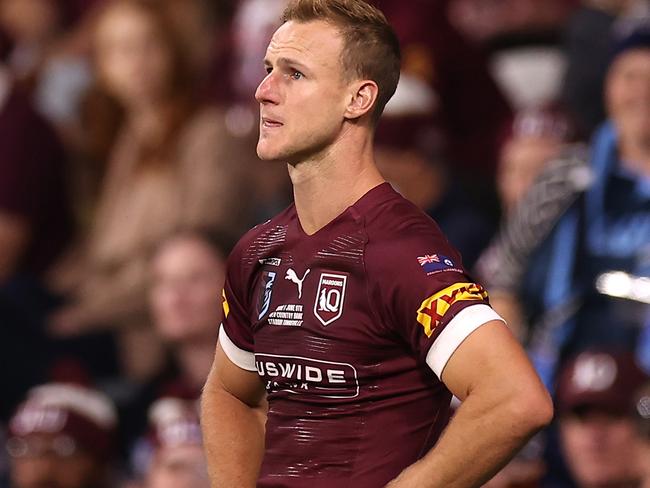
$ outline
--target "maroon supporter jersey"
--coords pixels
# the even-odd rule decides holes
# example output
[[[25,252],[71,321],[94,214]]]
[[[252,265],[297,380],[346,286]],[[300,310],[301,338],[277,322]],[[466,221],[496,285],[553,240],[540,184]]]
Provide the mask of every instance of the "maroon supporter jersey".
[[[272,220],[251,230],[239,243],[229,259],[224,296],[224,321],[219,340],[228,357],[241,368],[258,372],[268,393],[269,409],[266,431],[266,447],[258,487],[337,487],[374,488],[384,485],[433,447],[447,421],[451,395],[439,377],[449,357],[464,338],[483,323],[498,317],[487,305],[485,289],[471,281],[463,271],[458,253],[450,246],[434,222],[385,183],[373,189],[333,221],[310,237],[303,232],[293,205]]]

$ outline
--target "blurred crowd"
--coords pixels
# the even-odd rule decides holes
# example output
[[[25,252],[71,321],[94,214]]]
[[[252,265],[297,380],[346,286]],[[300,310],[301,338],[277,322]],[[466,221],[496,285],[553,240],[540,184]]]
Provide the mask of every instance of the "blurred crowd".
[[[196,403],[211,364],[220,320],[225,261],[234,243],[249,228],[268,219],[291,202],[291,188],[284,166],[256,160],[257,108],[252,94],[264,75],[263,54],[286,0],[0,0],[0,359],[0,444],[0,488],[208,488]],[[403,60],[400,84],[377,130],[375,158],[387,181],[432,217],[462,254],[465,266],[488,288],[493,305],[519,337],[556,401],[556,418],[551,428],[534,438],[488,487],[650,487],[650,2],[642,0],[372,0],[386,13],[401,40]]]

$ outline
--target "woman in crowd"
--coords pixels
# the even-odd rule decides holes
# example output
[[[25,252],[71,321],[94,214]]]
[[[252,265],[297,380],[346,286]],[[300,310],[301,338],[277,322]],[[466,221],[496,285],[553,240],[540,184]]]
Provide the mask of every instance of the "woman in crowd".
[[[199,105],[193,96],[195,74],[186,61],[192,58],[184,52],[181,37],[158,3],[139,0],[113,0],[98,15],[94,35],[94,51],[99,93],[106,109],[92,111],[88,123],[90,135],[116,133],[115,142],[109,146],[108,163],[91,231],[84,239],[82,249],[54,272],[54,286],[69,297],[69,303],[51,317],[51,330],[58,335],[72,335],[103,327],[119,328],[118,344],[124,369],[131,377],[148,376],[157,366],[158,339],[148,323],[146,309],[146,286],[147,266],[155,247],[163,237],[176,229],[195,226],[235,228],[241,221],[241,204],[237,201],[240,169],[253,147],[228,132],[225,117],[219,109]]]
[[[177,232],[164,240],[154,255],[151,265],[151,283],[149,294],[152,320],[159,335],[166,343],[179,370],[180,378],[186,386],[198,396],[206,380],[214,355],[219,328],[222,318],[222,302],[220,298],[225,278],[225,260],[231,248],[227,239],[219,233],[196,230]]]

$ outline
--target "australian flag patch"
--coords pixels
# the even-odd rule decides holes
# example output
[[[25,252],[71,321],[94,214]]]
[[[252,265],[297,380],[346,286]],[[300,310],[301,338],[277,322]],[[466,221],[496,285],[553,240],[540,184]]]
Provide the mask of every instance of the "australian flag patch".
[[[434,274],[441,271],[459,271],[452,260],[448,257],[437,254],[427,255],[417,257],[418,262],[427,275]]]

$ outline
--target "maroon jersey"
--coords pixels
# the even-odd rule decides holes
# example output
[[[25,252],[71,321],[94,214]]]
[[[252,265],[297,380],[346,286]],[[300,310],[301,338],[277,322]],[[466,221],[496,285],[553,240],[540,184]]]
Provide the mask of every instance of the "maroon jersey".
[[[385,183],[376,187],[329,224],[310,237],[303,232],[293,205],[270,221],[253,229],[241,240],[229,258],[224,295],[224,322],[220,332],[220,344],[234,364],[251,371],[257,370],[267,390],[269,409],[266,430],[266,447],[258,487],[381,487],[433,447],[447,421],[451,394],[439,378],[447,361],[458,345],[476,328],[497,316],[487,304],[484,288],[471,282],[461,267],[460,257],[443,236],[434,222]]]

